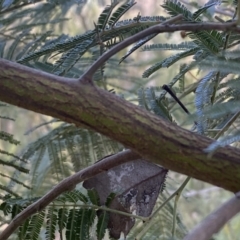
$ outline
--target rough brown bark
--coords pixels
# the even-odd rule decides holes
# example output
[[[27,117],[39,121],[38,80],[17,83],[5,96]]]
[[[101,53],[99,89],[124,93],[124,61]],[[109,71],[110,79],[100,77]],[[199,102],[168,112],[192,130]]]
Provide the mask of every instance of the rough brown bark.
[[[80,81],[55,76],[32,69],[26,67],[6,60],[0,60],[0,100],[31,110],[58,118],[67,122],[93,129],[118,141],[153,162],[161,165],[167,168],[213,184],[234,192],[239,191],[240,181],[240,150],[232,147],[226,147],[219,150],[210,158],[202,151],[213,141],[209,139],[185,130],[158,117],[110,93],[95,87],[90,80],[85,78]]]

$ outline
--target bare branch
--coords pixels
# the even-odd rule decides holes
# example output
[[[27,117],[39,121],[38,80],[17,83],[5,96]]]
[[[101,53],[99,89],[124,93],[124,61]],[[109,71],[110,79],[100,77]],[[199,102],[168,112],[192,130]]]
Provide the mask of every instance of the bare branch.
[[[238,194],[232,198],[221,206],[219,208],[209,215],[198,225],[183,239],[186,240],[209,240],[215,233],[219,232],[222,227],[232,218],[240,211],[240,199],[237,195],[239,195],[239,192]]]
[[[7,227],[3,231],[0,235],[0,240],[6,240],[27,218],[37,212],[42,210],[44,208],[50,203],[57,197],[64,192],[74,189],[77,184],[102,172],[102,171],[106,171],[111,168],[118,165],[131,161],[135,160],[140,158],[138,154],[135,153],[130,150],[124,151],[103,159],[91,166],[86,168],[67,178],[63,180],[50,191],[40,199],[36,202],[32,204],[25,209],[15,217]]]
[[[91,79],[93,75],[102,65],[105,62],[114,55],[126,47],[152,34],[157,33],[172,32],[185,30],[186,31],[194,31],[192,32],[207,30],[213,30],[213,29],[222,31],[226,31],[230,30],[233,32],[240,32],[240,27],[236,27],[236,22],[224,23],[194,23],[180,24],[168,25],[174,22],[178,21],[183,17],[180,15],[177,16],[159,25],[153,26],[124,40],[113,47],[98,58],[85,73],[81,76],[79,80],[86,79]]]

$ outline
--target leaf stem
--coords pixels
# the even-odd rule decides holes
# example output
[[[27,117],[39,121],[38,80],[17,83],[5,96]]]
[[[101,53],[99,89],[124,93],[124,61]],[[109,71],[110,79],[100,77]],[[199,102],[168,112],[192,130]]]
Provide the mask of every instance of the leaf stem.
[[[160,210],[174,197],[179,194],[180,195],[183,190],[189,181],[190,181],[191,177],[188,176],[179,188],[170,196],[164,201],[161,205],[148,219],[148,220],[145,225],[141,232],[137,235],[136,240],[140,240],[142,237],[147,231],[154,223],[154,219]]]

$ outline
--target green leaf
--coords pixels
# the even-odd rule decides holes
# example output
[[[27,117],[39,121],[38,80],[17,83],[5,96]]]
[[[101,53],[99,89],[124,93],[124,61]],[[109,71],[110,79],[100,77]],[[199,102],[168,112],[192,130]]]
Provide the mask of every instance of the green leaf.
[[[158,34],[150,34],[152,35],[148,36],[145,38],[141,40],[136,44],[122,57],[119,62],[120,63],[125,59],[132,53],[135,51],[147,42],[156,36]]]
[[[167,58],[162,61],[155,64],[146,70],[145,71],[142,76],[145,78],[148,77],[155,72],[161,68],[165,67],[169,67],[170,66],[181,59],[185,57],[190,56],[196,53],[199,49],[200,48],[196,47],[183,52],[172,56]]]
[[[105,235],[108,223],[109,217],[109,213],[108,213],[105,211],[104,210],[98,218],[96,233],[97,235],[97,239],[99,240],[103,239],[104,235]]]
[[[93,225],[96,214],[96,211],[91,209],[79,209],[75,224],[75,227],[77,239],[85,240],[90,239],[90,234],[89,234],[91,226]]]
[[[215,30],[210,30],[212,31],[202,31],[194,33],[189,34],[189,37],[195,40],[194,43],[196,43],[200,48],[212,53],[213,54],[217,54],[220,50],[221,48],[224,44],[224,38],[223,34]]]
[[[130,8],[136,4],[136,2],[132,1],[130,1],[120,6],[112,15],[108,22],[109,27],[113,27],[118,20],[119,22],[119,20]]]
[[[158,44],[146,45],[140,50],[144,51],[148,51],[165,50],[174,50],[172,51],[181,50],[186,50],[195,48],[197,45],[195,43],[191,42],[184,42],[177,44],[160,43]]]
[[[45,55],[50,54],[54,52],[60,51],[65,51],[75,47],[76,46],[81,43],[88,40],[92,40],[96,32],[94,31],[89,31],[85,33],[84,34],[67,39],[68,40],[57,39],[57,41],[53,43],[47,45],[41,49],[35,52],[27,54],[27,55],[17,61],[20,63],[25,63],[31,60],[37,59],[42,56]]]
[[[31,217],[29,224],[27,228],[26,233],[24,237],[25,240],[38,240],[38,239],[40,232],[41,228],[43,224],[45,213],[45,211],[41,211]]]
[[[58,213],[57,208],[56,210],[54,206],[51,206],[48,210],[47,219],[47,223],[45,235],[46,236],[46,240],[53,240],[57,237],[55,236],[57,221],[57,211]]]
[[[112,12],[114,7],[118,4],[117,0],[114,4],[113,2],[112,5],[105,7],[105,8],[101,14],[100,15],[98,19],[97,26],[98,30],[100,31],[104,30],[108,22],[110,16]]]
[[[92,204],[99,206],[100,204],[100,199],[98,194],[96,190],[94,189],[89,189],[88,192],[88,196]]]
[[[14,139],[13,135],[3,131],[0,131],[0,139],[6,141],[7,141],[12,144],[16,145],[20,144],[20,141],[19,141],[15,139]]]
[[[108,207],[109,207],[112,202],[116,196],[116,193],[113,192],[109,194],[106,200],[105,206]]]
[[[198,9],[198,10],[193,13],[193,19],[197,20],[197,19],[202,13],[206,12],[207,9],[210,8],[215,5],[219,4],[220,1],[215,1],[211,3],[212,2],[210,1],[209,1],[210,3],[205,4],[204,6]]]
[[[66,229],[66,239],[69,240],[74,240],[78,239],[76,237],[76,232],[74,228],[75,224],[75,220],[78,213],[77,209],[73,208],[75,209],[70,209],[67,222]]]
[[[72,48],[68,52],[64,53],[60,59],[56,62],[56,66],[54,70],[56,75],[62,76],[64,75],[71,70],[74,65],[76,64],[83,55],[83,54],[87,52],[87,51],[91,46],[93,42],[93,40],[86,40]]]
[[[183,4],[176,0],[166,0],[163,5],[160,5],[165,9],[166,9],[168,13],[172,16],[176,16],[177,15],[182,14],[185,20],[189,21],[193,21],[193,17],[192,14]]]
[[[59,201],[63,203],[69,202],[73,203],[77,203],[78,201],[82,201],[84,203],[88,203],[88,199],[84,194],[77,190],[74,190],[70,192],[67,192],[63,194],[57,198],[57,201]]]
[[[207,148],[203,150],[208,153],[212,153],[218,149],[218,148],[223,147],[224,147],[231,144],[235,142],[239,142],[240,140],[240,132],[238,131],[234,132],[233,134],[224,136],[224,137],[219,140],[214,142],[207,147]]]

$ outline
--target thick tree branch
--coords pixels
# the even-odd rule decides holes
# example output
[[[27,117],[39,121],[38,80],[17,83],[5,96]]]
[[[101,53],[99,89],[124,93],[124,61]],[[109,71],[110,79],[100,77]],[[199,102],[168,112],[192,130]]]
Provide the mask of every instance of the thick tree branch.
[[[25,221],[28,217],[37,212],[40,211],[53,201],[57,196],[66,191],[73,189],[79,183],[83,181],[96,175],[97,174],[112,168],[113,167],[127,162],[139,159],[139,155],[129,150],[127,150],[117,154],[107,157],[91,166],[86,168],[71,176],[63,180],[44,196],[36,202],[32,204],[25,209],[16,216],[7,227],[0,235],[0,240],[5,240]]]
[[[146,159],[170,169],[213,184],[234,192],[239,191],[240,175],[240,150],[235,148],[227,147],[221,149],[216,152],[211,159],[207,159],[207,155],[203,151],[212,141],[212,140],[190,132],[166,121],[108,92],[98,88],[89,83],[59,77],[36,70],[5,60],[0,60],[0,100],[31,110],[58,118],[64,121],[77,124],[75,126],[85,126],[108,136],[122,143],[126,146],[136,151]]]
[[[218,208],[217,210],[210,214],[198,225],[183,239],[185,240],[209,240],[215,233],[219,232],[224,225],[240,211],[240,199],[237,195],[240,195],[238,194]]]
[[[239,191],[240,175],[240,150],[228,147],[219,150],[211,159],[207,159],[206,154],[202,151],[213,141],[209,139],[190,132],[168,122],[110,93],[85,82],[77,81],[52,75],[4,60],[0,60],[0,100],[31,110],[55,117],[67,122],[74,123],[78,126],[85,126],[108,136],[122,143],[126,146],[136,151],[147,159],[163,166],[167,168],[213,184],[235,192]]]
[[[220,149],[211,159],[207,159],[206,155],[203,151],[212,141],[212,140],[190,132],[166,121],[106,91],[100,89],[90,84],[85,83],[44,73],[21,65],[4,60],[0,60],[0,100],[31,110],[52,116],[77,125],[88,127],[112,138],[135,150],[140,154],[151,161],[173,170],[213,184],[235,192],[239,191],[240,175],[240,150],[235,148],[227,147]]]

